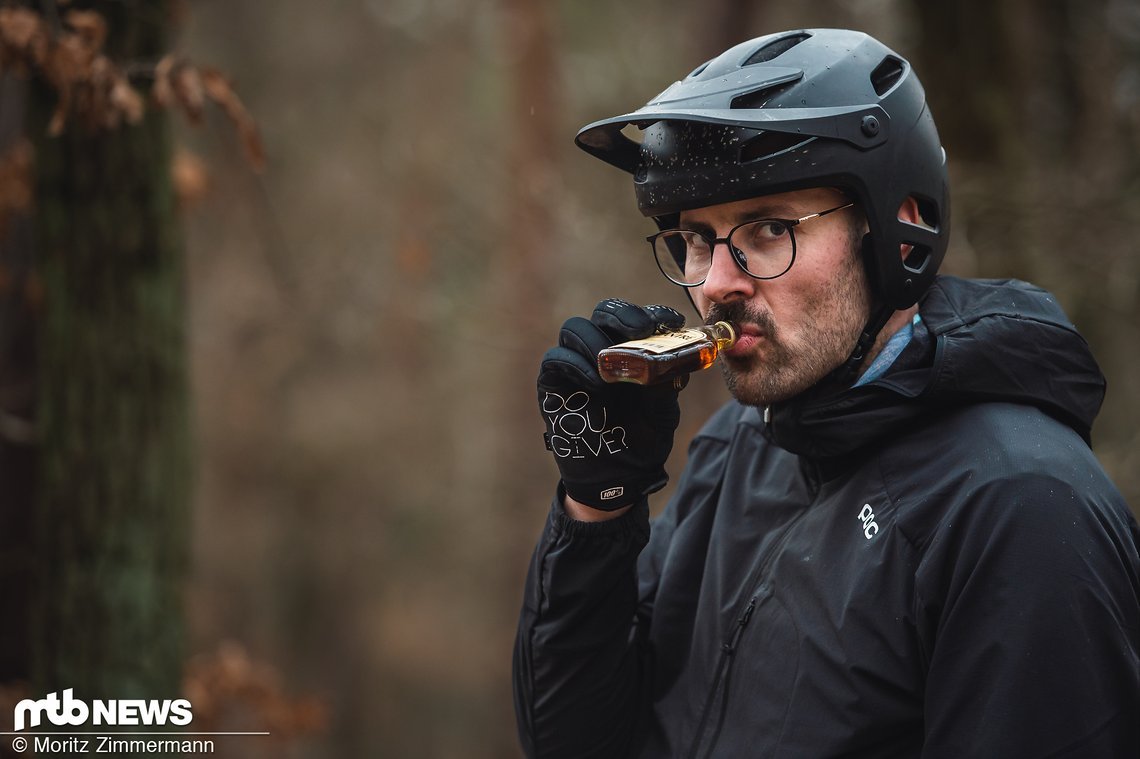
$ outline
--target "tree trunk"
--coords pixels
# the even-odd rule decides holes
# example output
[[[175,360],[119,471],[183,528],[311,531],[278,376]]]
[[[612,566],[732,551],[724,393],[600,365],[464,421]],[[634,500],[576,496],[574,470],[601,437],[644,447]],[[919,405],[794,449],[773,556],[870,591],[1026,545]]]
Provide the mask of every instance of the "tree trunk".
[[[512,52],[508,74],[510,100],[507,121],[511,136],[505,160],[511,177],[502,221],[507,232],[494,254],[494,271],[491,278],[491,296],[513,343],[503,356],[500,376],[494,380],[506,405],[499,413],[499,423],[508,440],[537,441],[541,449],[541,421],[533,402],[538,361],[556,334],[542,317],[549,313],[553,274],[560,240],[556,210],[562,191],[554,144],[561,135],[558,126],[559,89],[551,8],[538,0],[503,0]],[[515,470],[518,463],[510,462],[501,473],[500,492],[516,510],[531,510],[537,494],[524,491]]]
[[[11,681],[25,682],[30,676],[30,642],[28,622],[33,595],[32,511],[35,455],[33,422],[35,381],[34,315],[36,284],[30,272],[31,244],[31,221],[26,210],[18,211],[10,206],[0,208],[0,494],[0,586],[3,590],[7,624],[0,625],[0,686]],[[7,164],[8,172],[0,168],[0,182],[10,186],[0,188],[0,196],[13,197],[13,184],[25,184],[26,172],[13,173],[13,155],[25,144],[22,126],[26,93],[25,83],[12,74],[0,73],[0,167]]]
[[[166,115],[151,109],[139,125],[95,132],[69,122],[62,137],[47,137],[47,123],[58,96],[38,80],[32,86],[29,133],[36,141],[36,246],[44,296],[39,335],[39,483],[36,510],[39,581],[33,624],[33,685],[37,695],[72,687],[82,699],[178,698],[182,663],[182,585],[187,551],[189,488],[189,445],[183,260],[169,175],[170,140]],[[165,48],[166,2],[156,0],[131,4],[104,2],[92,5],[109,19],[108,48],[115,61],[154,62]]]

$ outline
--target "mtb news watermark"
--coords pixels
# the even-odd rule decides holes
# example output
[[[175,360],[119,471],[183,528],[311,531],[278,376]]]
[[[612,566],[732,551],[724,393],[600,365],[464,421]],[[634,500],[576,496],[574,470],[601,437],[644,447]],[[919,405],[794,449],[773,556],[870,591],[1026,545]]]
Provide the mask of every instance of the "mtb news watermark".
[[[15,705],[13,718],[14,731],[1,734],[11,736],[11,747],[18,754],[32,749],[36,754],[209,754],[215,752],[215,741],[224,736],[267,736],[268,731],[234,732],[199,732],[185,729],[193,724],[193,707],[188,699],[158,700],[120,699],[87,701],[75,698],[71,688],[61,693],[53,692],[39,700],[23,699]],[[48,724],[72,730],[56,731],[48,728]],[[114,727],[114,731],[98,731],[99,727]]]

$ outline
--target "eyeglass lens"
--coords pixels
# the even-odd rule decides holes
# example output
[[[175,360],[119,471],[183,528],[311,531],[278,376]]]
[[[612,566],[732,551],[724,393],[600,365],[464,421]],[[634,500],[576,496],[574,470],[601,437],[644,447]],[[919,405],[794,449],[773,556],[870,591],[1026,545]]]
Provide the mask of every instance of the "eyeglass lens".
[[[789,269],[794,259],[795,247],[791,226],[784,220],[760,219],[746,223],[732,230],[728,239],[729,250],[738,264],[751,276],[762,279],[778,277]],[[689,230],[671,230],[659,234],[653,240],[654,253],[659,266],[666,277],[678,284],[692,286],[702,283],[710,270],[716,241],[698,232]]]

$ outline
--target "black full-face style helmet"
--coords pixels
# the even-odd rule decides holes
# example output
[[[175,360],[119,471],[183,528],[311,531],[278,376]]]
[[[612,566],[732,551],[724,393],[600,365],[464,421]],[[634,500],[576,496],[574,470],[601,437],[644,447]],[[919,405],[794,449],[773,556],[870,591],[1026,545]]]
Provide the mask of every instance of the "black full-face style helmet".
[[[868,326],[872,340],[892,310],[911,307],[932,282],[946,251],[949,226],[949,198],[945,156],[920,83],[907,60],[868,35],[847,30],[805,29],[768,35],[737,45],[702,65],[636,111],[586,125],[575,138],[582,149],[632,174],[640,210],[663,228],[676,226],[679,212],[752,197],[814,187],[835,187],[856,201],[866,216],[869,232],[863,243],[864,261],[879,313]],[[916,200],[925,226],[899,220],[898,210],[909,196]],[[621,131],[631,124],[641,129],[640,144]],[[899,250],[902,244],[913,246],[904,262]]]

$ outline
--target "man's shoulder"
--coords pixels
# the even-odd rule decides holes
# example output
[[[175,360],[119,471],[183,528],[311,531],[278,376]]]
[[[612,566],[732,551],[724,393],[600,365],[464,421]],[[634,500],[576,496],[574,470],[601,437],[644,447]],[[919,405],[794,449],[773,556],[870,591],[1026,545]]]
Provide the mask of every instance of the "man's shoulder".
[[[1034,405],[993,399],[961,404],[934,410],[925,421],[897,440],[889,454],[895,459],[901,456],[900,465],[913,466],[915,458],[923,459],[931,466],[942,468],[977,464],[980,473],[990,472],[1003,478],[1027,470],[1032,472],[1056,459],[1095,463],[1095,457],[1081,436],[1067,424]]]
[[[900,504],[900,525],[917,543],[946,528],[983,532],[1029,522],[1037,524],[1072,521],[1079,514],[1114,514],[1114,519],[1127,520],[1127,506],[1089,447],[1074,430],[1033,406],[1003,402],[975,403],[948,411],[915,438],[904,442],[882,463],[889,489]]]

